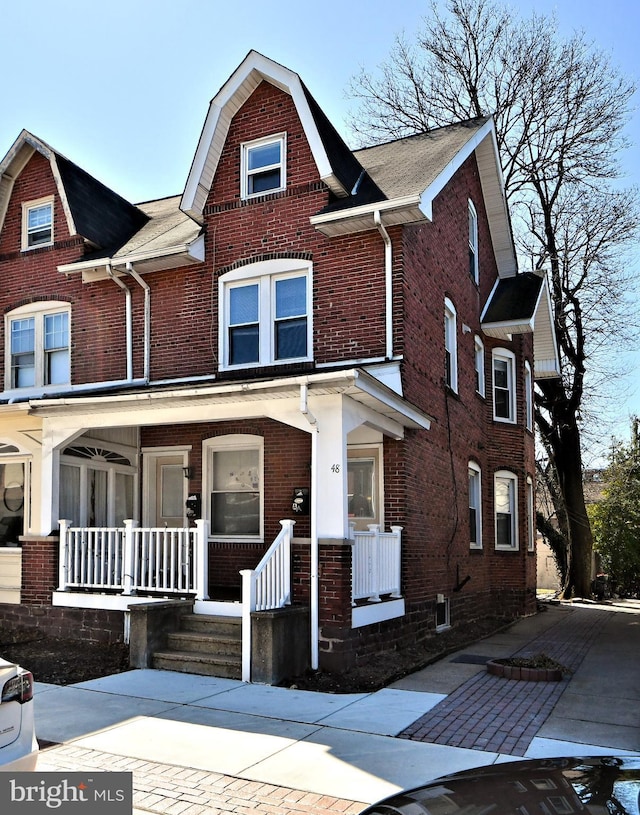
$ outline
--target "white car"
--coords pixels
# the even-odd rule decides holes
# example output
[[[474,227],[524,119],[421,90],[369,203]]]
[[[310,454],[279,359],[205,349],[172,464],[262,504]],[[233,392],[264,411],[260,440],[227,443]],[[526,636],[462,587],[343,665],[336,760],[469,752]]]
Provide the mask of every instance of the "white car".
[[[34,682],[32,674],[15,664],[0,658],[0,771],[34,771],[37,761],[39,748],[35,733],[34,714]]]

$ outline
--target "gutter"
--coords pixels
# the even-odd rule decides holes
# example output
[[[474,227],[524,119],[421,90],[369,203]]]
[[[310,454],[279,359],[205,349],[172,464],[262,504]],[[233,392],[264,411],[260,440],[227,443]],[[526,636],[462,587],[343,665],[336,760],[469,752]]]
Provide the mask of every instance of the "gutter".
[[[126,381],[132,381],[133,377],[132,318],[131,291],[113,271],[110,262],[105,265],[107,274],[125,293],[125,321],[126,343]]]
[[[300,385],[300,411],[311,426],[311,462],[310,529],[311,538],[310,549],[310,642],[311,648],[310,661],[312,670],[317,670],[319,666],[319,541],[317,529],[318,485],[317,458],[318,426],[316,417],[308,410],[308,383],[304,380]]]
[[[374,222],[383,240],[385,247],[385,319],[386,359],[393,359],[393,316],[392,311],[393,307],[392,284],[392,265],[393,261],[392,246],[391,240],[387,231],[384,226],[379,209],[373,213],[374,218]]]
[[[150,307],[150,287],[135,270],[131,262],[126,262],[126,270],[141,287],[144,291],[144,359],[143,378],[146,383],[149,383],[150,373],[150,320],[151,316]]]

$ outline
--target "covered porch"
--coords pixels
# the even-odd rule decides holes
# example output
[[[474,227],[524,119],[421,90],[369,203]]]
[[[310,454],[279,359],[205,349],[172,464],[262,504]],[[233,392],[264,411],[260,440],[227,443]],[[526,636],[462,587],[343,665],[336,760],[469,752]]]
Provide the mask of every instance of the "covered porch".
[[[383,482],[376,500],[378,517],[353,511],[348,463],[351,446],[376,452],[367,459],[381,467],[382,438],[402,439],[406,427],[427,429],[430,421],[381,380],[360,369],[251,383],[224,383],[95,397],[87,395],[31,404],[29,413],[42,421],[42,448],[32,472],[42,500],[31,509],[32,532],[60,528],[57,589],[53,597],[53,605],[126,610],[136,604],[176,598],[191,598],[196,614],[220,614],[250,619],[250,614],[303,602],[310,610],[310,667],[318,668],[318,635],[321,613],[318,591],[321,550],[348,546],[350,565],[348,572],[348,627],[356,627],[403,614],[401,578],[401,529],[396,518],[385,518]],[[224,423],[261,432],[259,421],[297,430],[308,440],[308,489],[300,507],[295,489],[288,499],[291,517],[280,516],[279,533],[270,533],[266,518],[274,459],[260,461],[261,471],[253,500],[261,515],[260,535],[253,541],[241,534],[234,540],[211,525],[217,506],[209,440],[197,445],[180,445],[180,428],[206,426],[213,436]],[[141,444],[134,474],[132,512],[126,521],[99,524],[57,519],[66,498],[59,484],[60,464],[71,445],[77,445],[98,428],[130,428],[132,419],[151,436],[165,439],[171,430],[173,446]],[[185,516],[165,525],[156,524],[149,508],[159,502],[158,461],[170,454],[176,459],[171,466],[183,479],[171,481],[179,492],[173,503],[186,505]],[[211,552],[223,552],[233,562],[233,553],[251,550],[258,554],[236,562],[235,574],[242,573],[240,597],[224,601],[212,595],[211,586],[219,583]],[[250,648],[249,623],[243,626],[243,649]],[[292,558],[292,545],[302,554]]]

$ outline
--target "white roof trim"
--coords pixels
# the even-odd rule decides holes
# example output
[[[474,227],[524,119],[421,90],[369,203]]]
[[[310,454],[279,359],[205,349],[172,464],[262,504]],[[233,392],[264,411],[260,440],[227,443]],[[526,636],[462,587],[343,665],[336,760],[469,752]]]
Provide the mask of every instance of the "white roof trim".
[[[202,222],[202,215],[207,196],[210,190],[227,134],[234,115],[263,80],[269,82],[292,97],[310,146],[320,177],[337,196],[344,197],[349,193],[335,176],[311,112],[300,78],[296,73],[252,50],[211,101],[210,105],[181,201],[180,208],[198,222]]]
[[[65,216],[70,234],[76,235],[76,227],[68,203],[65,189],[62,183],[56,159],[56,154],[47,144],[26,130],[22,131],[0,164],[0,230],[3,227],[7,209],[15,181],[35,152],[38,152],[49,161]]]

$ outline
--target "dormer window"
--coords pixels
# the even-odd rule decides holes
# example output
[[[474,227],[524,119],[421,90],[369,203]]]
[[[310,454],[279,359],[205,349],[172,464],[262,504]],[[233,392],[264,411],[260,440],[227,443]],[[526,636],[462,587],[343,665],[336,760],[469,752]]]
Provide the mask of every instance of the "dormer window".
[[[22,247],[25,250],[53,244],[53,197],[28,202],[23,205]]]
[[[243,198],[250,198],[284,190],[286,185],[286,168],[285,164],[286,144],[286,138],[285,134],[278,135],[242,144],[242,189],[241,193]]]

